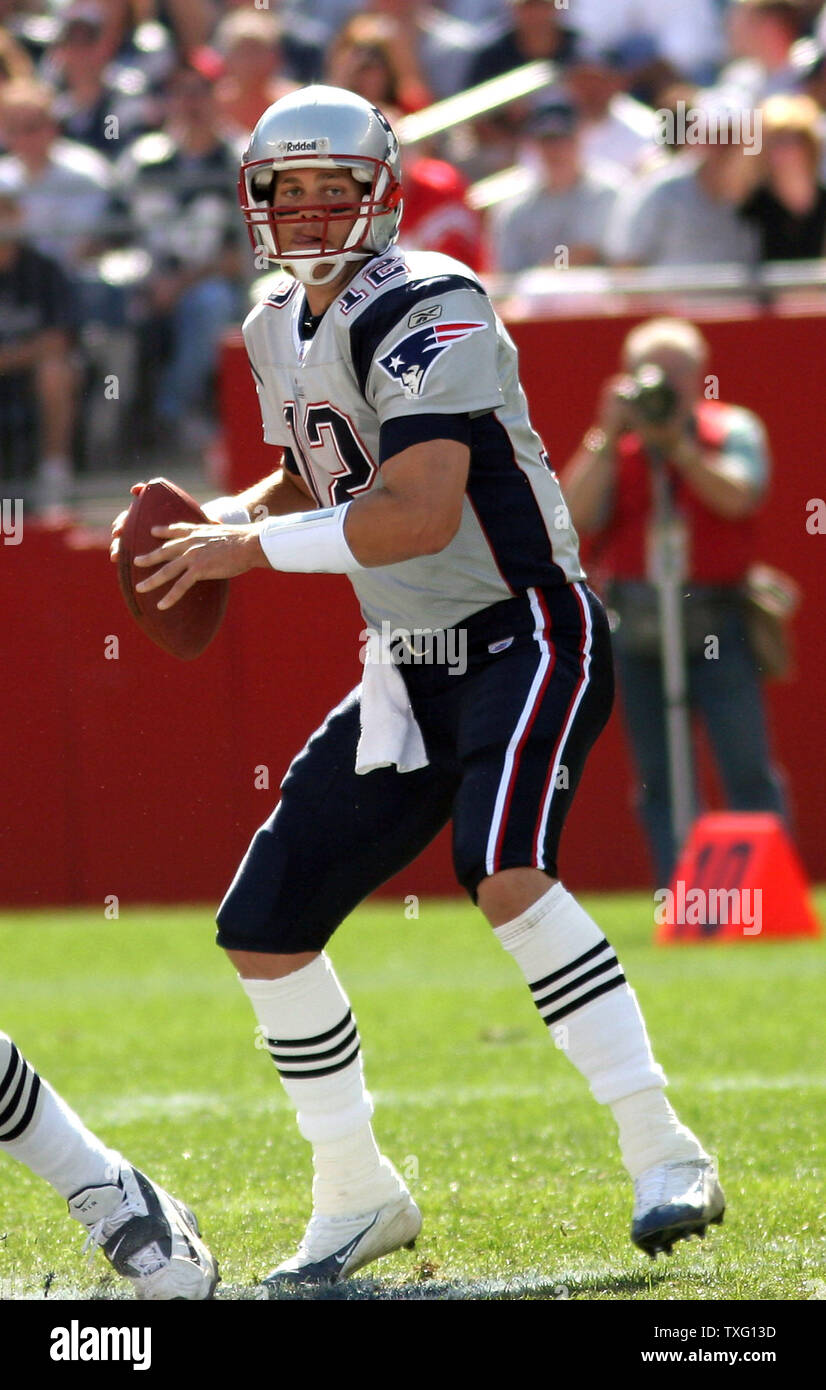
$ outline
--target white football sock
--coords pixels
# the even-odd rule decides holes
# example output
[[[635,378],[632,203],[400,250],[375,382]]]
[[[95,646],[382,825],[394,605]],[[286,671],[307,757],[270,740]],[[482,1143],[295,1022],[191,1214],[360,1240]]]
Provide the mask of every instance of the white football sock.
[[[611,1107],[619,1128],[619,1140],[623,1162],[632,1179],[638,1177],[649,1168],[662,1163],[683,1159],[688,1160],[707,1156],[698,1139],[688,1128],[681,1124],[662,1089],[658,1087],[637,1093],[614,1102]]]
[[[54,1187],[61,1196],[67,1199],[82,1188],[116,1182],[123,1161],[120,1154],[104,1145],[26,1061],[8,1036],[0,1032],[0,1147]]]
[[[588,1081],[596,1101],[610,1105],[618,1121],[624,1163],[637,1169],[641,1154],[655,1155],[645,1166],[687,1156],[687,1146],[694,1145],[691,1156],[702,1151],[697,1140],[681,1126],[661,1091],[667,1080],[654,1058],[635,994],[626,983],[617,958],[598,926],[559,882],[523,914],[495,930],[495,934],[520,967],[532,991],[533,999],[555,1042]]]
[[[260,1028],[285,1089],[296,1110],[299,1132],[312,1143],[314,1163],[313,1210],[324,1215],[354,1214],[368,1211],[398,1196],[404,1186],[389,1161],[380,1155],[371,1130],[372,1099],[365,1089],[359,1037],[349,1004],[327,955],[322,953],[315,961],[278,980],[241,979],[242,986],[253,1004]]]

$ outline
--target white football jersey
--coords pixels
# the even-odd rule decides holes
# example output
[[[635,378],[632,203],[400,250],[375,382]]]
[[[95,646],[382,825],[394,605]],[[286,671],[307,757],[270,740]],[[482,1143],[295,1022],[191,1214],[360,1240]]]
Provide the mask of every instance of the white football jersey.
[[[463,264],[438,254],[393,250],[368,261],[324,314],[311,337],[302,328],[306,306],[304,288],[286,275],[248,316],[243,331],[259,395],[266,442],[286,448],[285,465],[304,479],[320,507],[334,506],[382,486],[381,463],[424,435],[441,437],[431,417],[445,416],[445,438],[456,438],[455,417],[469,417],[470,465],[460,529],[444,551],[391,565],[364,569],[350,576],[367,623],[378,628],[383,621],[408,630],[450,627],[481,609],[535,586],[556,586],[583,579],[576,534],[540,438],[532,428],[517,371],[517,351],[476,276]]]

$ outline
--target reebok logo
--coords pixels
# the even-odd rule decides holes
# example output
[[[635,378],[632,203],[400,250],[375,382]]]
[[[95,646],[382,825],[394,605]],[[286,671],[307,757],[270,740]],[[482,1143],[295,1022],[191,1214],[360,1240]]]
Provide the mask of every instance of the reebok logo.
[[[151,1327],[107,1327],[81,1326],[79,1320],[72,1320],[68,1326],[56,1326],[51,1333],[50,1358],[55,1361],[115,1361],[132,1362],[132,1370],[148,1370],[151,1365]]]

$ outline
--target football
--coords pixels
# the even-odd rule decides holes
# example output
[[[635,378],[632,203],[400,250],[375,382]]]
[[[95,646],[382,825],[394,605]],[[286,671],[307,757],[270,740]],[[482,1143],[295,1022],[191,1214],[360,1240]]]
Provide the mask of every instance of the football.
[[[163,477],[150,480],[131,503],[120,538],[117,567],[120,586],[129,611],[147,637],[169,654],[186,661],[200,656],[217,633],[224,616],[229,590],[229,580],[208,580],[197,583],[169,610],[158,610],[157,603],[171,589],[171,583],[146,593],[138,593],[136,585],[152,573],[152,569],[134,567],[134,559],[157,548],[164,541],[152,535],[152,527],[171,525],[178,522],[208,523],[208,519],[192,496]]]

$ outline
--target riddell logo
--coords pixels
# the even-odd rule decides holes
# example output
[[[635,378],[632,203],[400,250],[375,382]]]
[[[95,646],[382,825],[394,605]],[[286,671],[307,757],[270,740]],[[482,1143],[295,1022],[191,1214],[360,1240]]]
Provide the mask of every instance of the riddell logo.
[[[278,143],[279,152],[284,155],[300,153],[326,153],[329,149],[329,141],[326,137],[300,140],[283,140]]]

